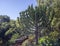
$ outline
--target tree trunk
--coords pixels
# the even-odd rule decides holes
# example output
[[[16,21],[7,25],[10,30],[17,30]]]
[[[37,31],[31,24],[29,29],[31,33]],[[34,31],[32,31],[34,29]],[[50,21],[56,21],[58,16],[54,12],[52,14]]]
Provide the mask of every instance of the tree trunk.
[[[36,45],[38,45],[38,15],[35,14],[35,33]]]

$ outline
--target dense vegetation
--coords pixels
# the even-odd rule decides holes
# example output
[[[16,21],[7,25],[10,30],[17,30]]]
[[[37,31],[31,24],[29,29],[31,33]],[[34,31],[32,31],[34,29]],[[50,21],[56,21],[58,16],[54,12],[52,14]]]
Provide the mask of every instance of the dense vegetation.
[[[11,20],[9,16],[5,15],[0,15],[0,46],[9,46],[15,43],[15,40],[22,37],[23,36],[28,36],[29,37],[28,40],[25,41],[21,44],[25,44],[21,46],[27,46],[31,45],[32,46],[36,46],[37,43],[38,45],[39,46],[60,46],[60,3],[59,5],[60,1],[60,0],[47,0],[43,2],[38,2],[39,5],[35,7],[32,6],[34,5],[28,6],[28,8],[24,11],[20,12],[20,17],[16,17],[18,18],[15,20]]]

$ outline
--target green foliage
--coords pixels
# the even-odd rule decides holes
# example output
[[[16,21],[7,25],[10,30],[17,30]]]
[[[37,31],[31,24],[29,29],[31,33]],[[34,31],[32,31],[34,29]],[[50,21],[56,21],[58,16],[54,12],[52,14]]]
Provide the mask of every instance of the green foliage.
[[[15,32],[15,29],[11,28],[4,34],[7,35],[13,32],[14,30]]]
[[[39,43],[41,46],[45,46],[43,45],[48,46],[59,46],[58,39],[59,39],[58,35],[59,37],[59,32],[57,31],[53,31],[55,32],[51,32],[49,36],[46,36],[39,38]]]
[[[19,39],[19,34],[18,33],[14,33],[16,34],[12,35],[11,39],[8,41],[11,43],[15,43],[15,41],[18,37]]]
[[[0,42],[2,41],[1,46],[5,45],[5,46],[8,46],[7,44],[10,44],[10,41],[12,41],[12,43],[14,42],[15,39],[17,39],[18,37],[20,37],[20,33],[22,32],[20,28],[17,28],[17,27],[15,23],[17,22],[15,20],[11,20],[8,22],[6,20],[4,20],[5,21],[0,23]],[[0,19],[2,20],[5,16],[3,16],[3,18],[1,16]],[[12,39],[14,39],[13,42]],[[15,37],[15,36],[17,36]],[[9,41],[9,40],[11,40]]]
[[[45,46],[43,45],[48,46],[53,46],[53,42],[55,42],[47,36],[43,37],[39,39],[39,43],[41,46]]]
[[[10,20],[10,23],[9,23],[12,28],[15,28],[16,27],[15,20]]]
[[[55,32],[52,32],[49,34],[51,39],[53,40],[57,40],[59,35],[59,32],[57,31],[53,31]]]

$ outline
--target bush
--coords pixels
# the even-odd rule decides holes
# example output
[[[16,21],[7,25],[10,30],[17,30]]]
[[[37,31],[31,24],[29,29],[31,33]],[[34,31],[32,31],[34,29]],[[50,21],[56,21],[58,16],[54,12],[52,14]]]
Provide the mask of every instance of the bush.
[[[46,36],[39,39],[39,45],[42,46],[59,46],[58,41],[56,39],[55,41],[50,38],[51,37]]]

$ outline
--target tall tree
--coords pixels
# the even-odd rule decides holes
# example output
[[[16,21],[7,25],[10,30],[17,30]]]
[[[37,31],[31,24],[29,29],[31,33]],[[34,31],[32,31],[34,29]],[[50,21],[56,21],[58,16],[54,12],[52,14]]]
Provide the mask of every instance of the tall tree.
[[[55,0],[42,0],[40,2],[38,2],[39,5],[38,5],[38,7],[35,8],[34,9],[32,5],[28,7],[28,9],[25,10],[25,11],[23,11],[20,13],[20,20],[21,20],[21,22],[23,24],[25,32],[27,30],[28,31],[30,30],[30,33],[34,29],[35,30],[35,27],[36,27],[36,43],[38,43],[38,31],[40,29],[41,32],[41,29],[40,29],[42,27],[42,30],[43,28],[47,28],[49,31],[53,31],[53,26],[52,26],[52,23],[55,17],[56,18],[56,15],[57,17],[59,16],[59,11],[57,9],[59,9],[59,8],[57,8],[57,5],[59,7],[59,4],[57,3],[59,0],[58,1],[55,1]],[[58,11],[58,14],[57,14],[56,9]],[[39,1],[39,0],[36,0]],[[57,4],[55,5],[55,4]],[[58,15],[58,16],[57,16]]]
[[[35,31],[36,36],[36,44],[38,44],[38,31],[40,28],[41,26],[43,28],[47,26],[48,22],[50,22],[48,17],[46,15],[46,8],[48,7],[44,6],[34,8],[31,4],[31,6],[29,6],[27,10],[21,12],[20,14],[20,18],[22,25],[23,23],[24,28],[23,28],[25,31],[26,33],[26,31],[31,32],[32,30],[34,34]],[[33,31],[33,30],[34,30],[34,31]]]

